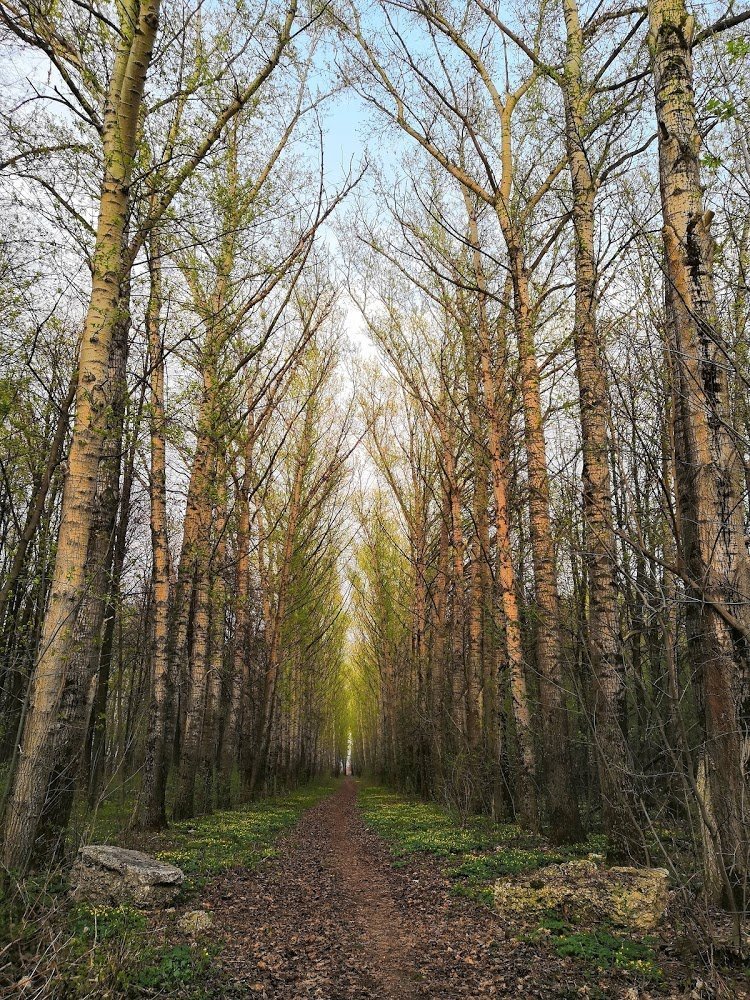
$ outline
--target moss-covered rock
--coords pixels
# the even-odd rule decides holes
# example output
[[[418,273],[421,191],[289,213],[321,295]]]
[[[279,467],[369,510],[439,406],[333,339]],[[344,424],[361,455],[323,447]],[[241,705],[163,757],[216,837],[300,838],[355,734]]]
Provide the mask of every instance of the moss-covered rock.
[[[644,932],[654,930],[658,925],[666,910],[668,903],[668,872],[664,869],[649,869],[630,867],[616,867],[608,870],[607,875],[613,882],[611,889],[611,909],[610,919],[613,924]]]
[[[213,918],[211,914],[203,910],[196,910],[184,913],[178,921],[178,928],[184,933],[193,936],[201,934],[209,930],[213,924]]]
[[[668,873],[663,869],[625,868],[601,868],[593,860],[577,860],[540,869],[530,875],[500,880],[495,884],[494,897],[496,909],[504,914],[528,919],[552,913],[580,922],[603,921],[635,931],[644,933],[655,929],[664,913],[668,902]]]

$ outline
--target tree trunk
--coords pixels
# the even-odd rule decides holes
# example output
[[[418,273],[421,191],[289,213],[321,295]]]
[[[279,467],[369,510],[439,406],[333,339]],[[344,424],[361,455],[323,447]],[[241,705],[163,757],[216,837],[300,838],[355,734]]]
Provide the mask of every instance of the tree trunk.
[[[235,594],[235,626],[233,640],[232,673],[226,724],[221,739],[217,794],[218,806],[223,809],[231,807],[231,779],[237,757],[239,732],[244,694],[249,684],[251,583],[250,578],[250,531],[251,525],[249,500],[252,478],[254,431],[253,413],[249,412],[247,438],[245,446],[243,473],[239,483],[236,502],[238,523],[236,541]],[[247,730],[251,720],[246,718],[245,723]],[[246,731],[245,737],[250,738],[250,733]]]
[[[267,653],[268,659],[263,684],[249,786],[250,795],[255,793],[261,776],[265,770],[271,734],[281,653],[281,634],[286,615],[288,592],[298,523],[301,513],[303,479],[312,429],[312,405],[308,404],[299,452],[296,460],[279,571],[276,606],[271,617],[266,617],[271,629]]]
[[[152,551],[153,627],[151,655],[150,704],[142,784],[133,825],[141,829],[159,829],[166,826],[167,726],[169,663],[169,633],[170,561],[167,529],[165,407],[164,391],[165,359],[161,319],[162,297],[161,248],[158,230],[151,233],[149,250],[150,294],[146,317],[150,370],[150,409],[149,414],[151,465],[150,474],[150,520]]]
[[[512,554],[511,529],[507,496],[508,471],[503,442],[506,436],[508,422],[503,416],[498,399],[498,386],[502,382],[493,368],[493,350],[487,314],[487,285],[482,261],[476,212],[469,193],[464,189],[464,196],[468,217],[468,241],[472,249],[472,265],[478,292],[478,316],[479,358],[485,404],[488,416],[488,439],[492,487],[495,504],[495,518],[498,586],[500,591],[505,632],[505,643],[510,681],[511,701],[518,747],[518,797],[516,811],[524,826],[538,830],[540,820],[537,793],[537,767],[522,645],[521,627]],[[505,363],[507,346],[503,335],[499,350],[501,364]],[[499,759],[493,762],[499,771],[502,765]],[[510,297],[510,288],[506,286],[506,299]]]
[[[64,695],[73,686],[76,703],[85,697],[85,684],[70,676],[71,661],[76,657],[75,619],[87,586],[87,560],[93,525],[93,506],[103,446],[103,429],[108,418],[108,380],[111,342],[118,319],[123,267],[123,244],[129,205],[130,185],[143,92],[158,23],[158,0],[148,0],[139,6],[127,6],[105,106],[103,135],[104,171],[95,249],[92,264],[92,288],[80,353],[76,413],[63,498],[56,561],[39,653],[33,674],[21,749],[4,818],[3,861],[8,869],[25,869],[36,845],[39,826],[48,811],[48,796],[55,773],[57,752],[77,760],[84,744],[73,726],[54,734]]]
[[[703,842],[706,848],[705,867],[709,892],[729,905],[744,905],[748,874],[748,835],[744,808],[750,791],[744,769],[739,697],[743,674],[747,669],[747,604],[750,592],[742,497],[743,466],[732,436],[725,342],[719,326],[712,269],[714,243],[710,231],[711,213],[704,211],[699,165],[701,142],[696,120],[691,49],[695,22],[687,13],[683,0],[653,0],[649,3],[650,43],[653,59],[665,255],[667,313],[675,386],[676,489],[680,516],[680,558],[691,599],[687,606],[689,644],[701,698],[706,737],[704,766],[705,796],[704,822],[714,816]]]
[[[617,854],[637,857],[643,855],[643,843],[632,790],[633,772],[629,747],[620,723],[625,696],[625,679],[619,646],[616,577],[616,547],[612,510],[612,489],[609,469],[607,433],[609,412],[605,363],[597,325],[597,275],[594,240],[595,224],[595,184],[586,143],[587,113],[590,99],[582,80],[583,37],[576,0],[564,0],[567,46],[563,83],[567,153],[574,201],[575,295],[574,339],[579,394],[583,463],[583,542],[589,594],[587,631],[587,650],[594,687],[594,716],[592,721],[604,815],[604,828]]]
[[[540,682],[540,698],[545,747],[545,777],[551,838],[557,843],[574,842],[582,840],[582,829],[575,790],[569,738],[569,725],[562,665],[555,550],[550,513],[550,493],[540,391],[540,379],[534,342],[533,321],[529,299],[529,279],[522,251],[515,241],[515,233],[507,221],[505,230],[513,287],[514,311],[519,354],[529,493],[529,516],[535,592],[536,648]]]

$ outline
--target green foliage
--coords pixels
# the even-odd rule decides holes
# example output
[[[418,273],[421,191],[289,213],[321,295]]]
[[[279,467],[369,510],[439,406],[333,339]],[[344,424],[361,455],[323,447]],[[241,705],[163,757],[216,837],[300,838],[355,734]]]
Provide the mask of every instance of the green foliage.
[[[540,868],[593,854],[607,854],[607,841],[603,835],[593,835],[584,843],[567,847],[553,847],[541,837],[529,833],[512,824],[498,824],[486,817],[471,817],[462,825],[461,818],[436,804],[409,800],[385,788],[370,786],[361,788],[359,799],[367,824],[389,843],[392,853],[403,864],[408,854],[427,853],[445,861],[443,872],[451,880],[453,893],[492,907],[493,887],[498,878],[527,874]],[[524,939],[539,944],[546,943],[556,955],[574,959],[600,970],[616,970],[655,984],[662,978],[651,939],[639,940],[619,935],[609,926],[577,927],[551,916],[534,932],[524,935]]]
[[[447,868],[446,873],[455,883],[454,892],[482,902],[491,907],[493,901],[493,884],[496,879],[505,876],[528,873],[546,865],[560,863],[565,857],[561,854],[542,849],[527,849],[510,846],[498,846],[492,854],[482,854],[465,857],[459,866]]]
[[[166,932],[155,932],[145,914],[131,906],[99,907],[78,904],[70,908],[65,929],[69,935],[59,958],[58,978],[64,983],[69,997],[150,997],[173,995],[197,998],[203,994],[203,987],[216,949],[200,943],[171,943]]]
[[[528,936],[529,940],[536,942],[548,937],[555,953],[561,957],[570,957],[604,970],[617,969],[654,981],[661,978],[662,974],[656,962],[652,939],[646,939],[642,941],[620,936],[607,927],[589,929],[577,928],[564,921],[551,917],[545,920],[537,931]]]
[[[732,63],[744,60],[750,53],[750,37],[746,36],[741,36],[727,40],[726,48]]]
[[[715,114],[718,119],[724,121],[728,120],[734,117],[736,113],[736,109],[734,102],[721,99],[716,97],[711,97],[707,102],[706,106],[707,110]]]
[[[205,947],[197,948],[183,944],[163,949],[156,963],[143,968],[137,973],[136,986],[155,995],[162,995],[166,991],[174,991],[181,987],[191,986],[204,979],[210,968],[212,959],[217,950]]]
[[[453,814],[436,804],[410,800],[381,787],[369,786],[361,789],[359,799],[366,821],[371,828],[390,843],[393,855],[398,857],[415,852],[425,852],[441,857],[447,857],[490,848],[494,838],[485,821],[479,818],[472,818],[463,827]],[[501,836],[503,830],[518,832],[516,827],[494,827],[495,832]]]

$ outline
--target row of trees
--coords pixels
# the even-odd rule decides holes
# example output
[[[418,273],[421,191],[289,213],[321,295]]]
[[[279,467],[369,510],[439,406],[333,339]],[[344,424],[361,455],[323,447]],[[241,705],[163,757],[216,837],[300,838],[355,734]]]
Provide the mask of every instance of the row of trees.
[[[134,791],[133,823],[150,829],[164,825],[168,810],[182,818],[255,795],[271,781],[304,779],[345,755],[347,733],[340,731],[343,633],[338,559],[346,538],[343,520],[350,418],[340,379],[341,319],[329,257],[319,229],[357,179],[330,193],[324,185],[319,141],[321,92],[311,84],[320,34],[315,12],[290,3],[219,6],[132,1],[121,4],[0,5],[12,85],[2,111],[3,193],[9,208],[3,245],[6,374],[3,381],[2,487],[3,556],[0,578],[2,745],[7,777],[3,816],[3,863],[11,871],[47,861],[61,849],[78,802],[94,805],[118,783]]]
[[[371,5],[234,4],[0,0],[9,82],[1,116],[3,354],[0,525],[2,751],[8,777],[3,809],[4,865],[17,871],[55,854],[81,801],[95,802],[117,782],[134,790],[133,821],[144,828],[252,795],[276,780],[299,780],[346,756],[351,732],[355,760],[421,792],[508,817],[570,843],[600,823],[618,855],[651,857],[661,829],[690,822],[710,895],[744,908],[748,881],[748,508],[750,411],[747,404],[748,135],[746,13],[721,8],[699,26],[680,0],[543,3],[514,17],[493,0],[381,0]],[[323,164],[325,104],[336,90],[359,102],[380,164],[331,188]],[[350,301],[375,343],[355,394],[345,373],[340,278],[332,263],[331,216],[351,193],[338,233]],[[347,589],[341,586],[342,559],[355,529],[359,535]]]
[[[710,896],[746,907],[750,843],[748,819],[748,454],[746,338],[749,216],[746,203],[748,161],[747,39],[730,32],[749,15],[716,10],[716,22],[699,27],[681,0],[582,7],[568,0],[513,20],[501,5],[483,0],[408,0],[379,6],[379,32],[357,9],[348,11],[346,77],[387,128],[406,135],[409,145],[398,184],[384,170],[376,215],[364,205],[358,218],[353,289],[385,370],[366,404],[367,443],[377,490],[366,508],[354,584],[358,609],[355,660],[361,697],[360,755],[390,779],[518,820],[532,830],[546,822],[558,843],[579,840],[584,825],[601,822],[617,854],[643,860],[653,854],[656,831],[691,820]]]

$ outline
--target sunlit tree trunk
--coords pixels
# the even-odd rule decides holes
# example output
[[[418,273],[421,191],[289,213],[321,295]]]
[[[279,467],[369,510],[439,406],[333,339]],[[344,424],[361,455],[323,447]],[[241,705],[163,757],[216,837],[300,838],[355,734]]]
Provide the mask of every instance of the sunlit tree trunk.
[[[124,361],[128,358],[126,350],[121,371],[119,411],[112,441],[121,443],[113,455],[110,471],[113,481],[110,495],[113,506],[110,517],[109,539],[111,550],[106,553],[111,569],[106,601],[102,609],[103,626],[94,701],[90,710],[87,730],[88,739],[82,774],[84,779],[88,767],[88,796],[90,804],[94,804],[100,795],[105,765],[107,726],[107,708],[112,665],[121,610],[120,593],[126,554],[128,530],[131,516],[131,505],[139,430],[145,397],[145,381],[134,402],[129,420],[130,432],[126,434],[126,373]],[[119,493],[119,513],[114,504],[118,497],[116,482],[122,465],[122,481]]]
[[[55,567],[38,659],[33,674],[21,748],[4,817],[3,861],[11,869],[25,868],[34,849],[39,825],[45,813],[58,752],[73,760],[82,752],[82,741],[74,749],[68,745],[82,736],[72,726],[54,736],[66,688],[74,681],[69,675],[71,661],[76,655],[73,624],[87,584],[87,560],[93,524],[93,507],[103,443],[102,430],[108,418],[107,379],[113,333],[118,321],[121,285],[123,278],[123,248],[139,116],[158,23],[158,0],[147,0],[142,4],[125,4],[122,9],[120,39],[106,98],[102,136],[104,171],[95,249],[92,261],[92,291],[81,345],[76,410],[63,501]],[[82,701],[85,696],[85,677],[83,687],[72,700]]]
[[[518,746],[518,797],[516,809],[521,821],[531,829],[537,829],[540,821],[537,793],[537,766],[522,643],[520,617],[513,559],[507,492],[508,469],[504,446],[508,421],[503,417],[499,389],[502,383],[493,367],[493,348],[486,308],[486,280],[482,263],[476,214],[469,193],[464,192],[468,216],[468,237],[472,252],[472,265],[478,292],[478,317],[479,359],[485,403],[488,415],[488,437],[491,477],[494,500],[498,584],[501,596],[512,707]],[[504,335],[498,351],[503,365],[508,352]],[[510,297],[510,287],[506,284],[506,300]],[[499,758],[495,764],[500,769]]]
[[[36,536],[45,534],[45,509],[54,486],[55,474],[62,460],[69,426],[69,418],[77,386],[77,371],[71,379],[66,396],[61,405],[49,451],[39,478],[35,485],[23,527],[7,574],[0,589],[0,626],[3,632],[2,651],[4,670],[2,696],[2,711],[5,727],[0,759],[11,758],[10,773],[13,773],[18,746],[19,725],[23,720],[25,672],[13,664],[16,636],[24,631],[16,627],[18,619],[19,598],[23,592],[22,580],[27,569],[27,557],[31,544]]]
[[[574,842],[581,839],[582,831],[574,783],[569,737],[569,725],[562,666],[555,550],[550,513],[549,478],[541,403],[540,378],[534,339],[534,324],[529,295],[529,277],[523,253],[513,224],[503,212],[499,212],[509,257],[519,358],[529,496],[529,518],[536,604],[536,649],[540,680],[540,698],[545,747],[545,777],[551,837],[558,842]]]
[[[574,340],[579,391],[583,466],[583,540],[589,593],[587,639],[589,663],[594,684],[593,726],[604,815],[604,827],[618,853],[633,855],[642,854],[642,840],[631,790],[633,773],[628,744],[621,726],[625,696],[625,679],[618,638],[617,594],[615,569],[616,545],[612,514],[612,492],[608,455],[608,401],[605,362],[597,324],[597,273],[594,238],[596,189],[586,142],[589,96],[582,79],[584,42],[576,0],[563,0],[567,37],[567,46],[563,80],[566,144],[573,196],[573,218],[575,261],[575,297]]]

